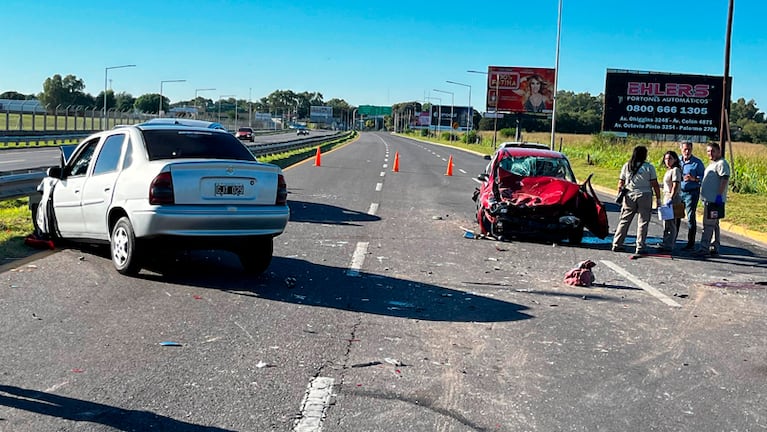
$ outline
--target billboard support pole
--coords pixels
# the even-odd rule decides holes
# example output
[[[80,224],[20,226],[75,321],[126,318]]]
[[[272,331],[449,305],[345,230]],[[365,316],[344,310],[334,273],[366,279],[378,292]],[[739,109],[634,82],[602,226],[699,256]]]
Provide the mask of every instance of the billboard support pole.
[[[557,94],[557,84],[558,78],[560,41],[561,33],[562,4],[563,0],[559,0],[557,33],[555,66],[554,77],[554,82],[552,110],[552,118],[551,141],[550,147],[553,151],[555,147],[555,134],[556,116]]]
[[[496,73],[496,81],[495,104],[494,128],[493,141],[493,151],[495,151],[497,147],[497,124],[498,112],[499,90],[499,83],[500,75]]]
[[[720,125],[720,142],[722,154],[725,155],[726,139],[729,128],[727,113],[729,99],[728,78],[729,72],[730,54],[731,38],[733,14],[734,0],[729,0],[729,6],[725,48],[725,59],[723,83],[723,88],[721,112]]]

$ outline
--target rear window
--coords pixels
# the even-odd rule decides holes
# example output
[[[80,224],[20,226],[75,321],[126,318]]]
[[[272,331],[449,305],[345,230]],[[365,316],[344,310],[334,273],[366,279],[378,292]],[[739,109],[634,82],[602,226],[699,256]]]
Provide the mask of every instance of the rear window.
[[[190,158],[220,159],[252,161],[256,160],[252,153],[233,136],[227,133],[183,130],[144,130],[143,134],[150,160]]]
[[[238,129],[239,132],[252,132],[252,129],[247,127],[243,127]]]

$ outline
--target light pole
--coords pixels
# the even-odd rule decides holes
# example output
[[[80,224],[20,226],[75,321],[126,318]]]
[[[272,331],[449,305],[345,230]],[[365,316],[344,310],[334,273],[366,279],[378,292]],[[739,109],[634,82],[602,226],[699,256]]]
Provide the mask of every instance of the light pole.
[[[236,98],[236,96],[237,95],[231,94],[227,95],[220,95],[219,99],[218,108],[218,122],[221,123],[221,102],[224,97],[230,98],[232,97]],[[235,108],[236,106],[236,99],[235,100]]]
[[[123,65],[117,66],[105,67],[105,76],[104,93],[103,116],[105,123],[104,127],[106,130],[107,101],[107,94],[108,72],[111,69],[126,68],[133,67],[137,66],[133,64],[128,65]]]
[[[185,82],[187,81],[183,79],[180,79],[176,80],[164,80],[160,82],[160,94],[159,101],[158,118],[162,115],[163,99],[163,85],[164,83],[177,82]]]
[[[438,122],[436,127],[435,125],[435,138],[437,135],[438,128],[441,128],[441,104],[442,106],[441,98],[437,97],[426,97],[425,99],[431,100],[432,99],[438,100],[440,104],[438,110]],[[431,106],[430,109],[430,123],[431,125],[432,110],[433,106]]]
[[[495,98],[494,115],[494,123],[493,146],[493,150],[497,149],[496,148],[497,138],[497,124],[498,112],[499,90],[499,74],[496,74]],[[468,73],[473,73],[484,74],[490,78],[488,72],[472,70],[467,70]]]
[[[195,104],[195,109],[197,109],[197,102],[198,92],[203,91],[214,91],[217,89],[213,88],[201,88],[199,89],[195,89],[195,100],[194,98]]]
[[[468,132],[473,129],[473,109],[471,105],[471,90],[472,86],[468,84],[461,83],[453,81],[448,80],[445,82],[452,84],[468,87],[469,107],[469,113],[467,121],[467,133],[466,138],[468,139]]]
[[[449,128],[452,129],[452,125],[454,120],[454,93],[452,92],[442,90],[434,89],[433,88],[434,91],[451,95],[451,104],[450,121]],[[450,136],[450,141],[454,140],[453,139],[453,135],[451,131]]]

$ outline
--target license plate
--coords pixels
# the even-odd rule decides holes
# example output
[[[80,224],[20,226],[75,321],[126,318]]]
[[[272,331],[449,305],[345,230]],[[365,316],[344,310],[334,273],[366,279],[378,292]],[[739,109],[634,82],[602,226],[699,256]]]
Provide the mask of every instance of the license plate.
[[[240,196],[244,194],[244,185],[240,183],[227,184],[225,183],[215,183],[215,196]]]

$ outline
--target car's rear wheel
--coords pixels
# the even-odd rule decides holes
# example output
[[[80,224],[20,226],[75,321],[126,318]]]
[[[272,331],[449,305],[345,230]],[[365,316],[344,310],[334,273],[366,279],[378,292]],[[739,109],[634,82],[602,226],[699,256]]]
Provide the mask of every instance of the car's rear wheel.
[[[247,245],[243,245],[237,252],[243,268],[245,272],[255,275],[263,274],[269,266],[271,262],[273,254],[273,238],[268,236],[266,237],[261,237],[255,240],[249,241]]]
[[[132,225],[130,221],[127,217],[121,217],[117,222],[112,230],[110,241],[110,252],[113,264],[118,272],[125,275],[131,275],[136,274],[141,270],[141,265],[138,254],[137,243]]]

